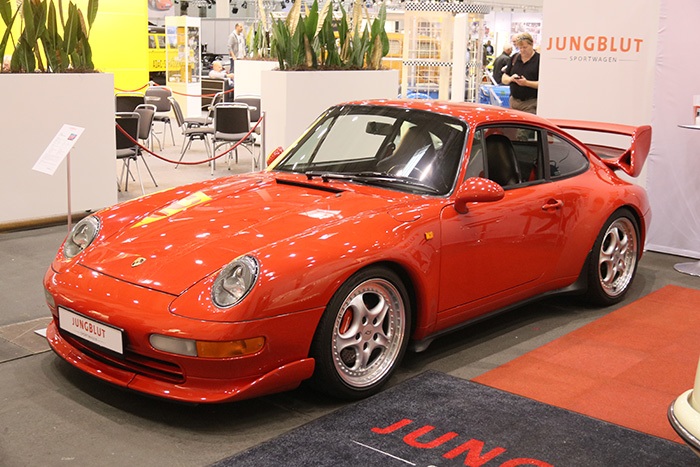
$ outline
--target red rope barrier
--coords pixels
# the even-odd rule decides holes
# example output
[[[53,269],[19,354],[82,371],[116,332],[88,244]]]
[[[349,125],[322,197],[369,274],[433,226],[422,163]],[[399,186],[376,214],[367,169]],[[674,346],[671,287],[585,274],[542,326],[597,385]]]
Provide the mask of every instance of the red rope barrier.
[[[137,92],[149,86],[149,83],[146,84],[136,89],[132,90],[125,90],[118,88],[115,87],[114,89],[119,92],[131,92],[129,93]]]
[[[139,142],[134,139],[117,123],[115,123],[117,129],[133,143],[144,151],[157,158],[166,162],[178,165],[197,165],[214,161],[220,158],[234,150],[248,138],[252,134],[262,121],[263,117],[262,115],[259,119],[247,134],[230,148],[224,152],[217,156],[200,161],[188,162],[190,161],[175,161],[164,157],[153,152],[139,143]]]
[[[172,93],[175,94],[182,96],[191,97],[213,97],[219,93],[209,94],[203,94],[199,95],[193,94],[189,94],[178,92],[171,90]],[[234,90],[232,87],[230,90],[220,92],[223,94],[227,94],[233,92]]]
[[[135,93],[147,87],[151,86],[158,87],[158,86],[165,87],[169,86],[163,86],[150,82],[136,89],[132,90],[125,90],[115,87],[114,89],[119,92]],[[187,97],[213,97],[219,93],[207,94],[190,94],[178,92],[173,90],[169,88],[171,93]],[[220,92],[223,94],[227,94],[235,91],[232,87],[231,89]]]

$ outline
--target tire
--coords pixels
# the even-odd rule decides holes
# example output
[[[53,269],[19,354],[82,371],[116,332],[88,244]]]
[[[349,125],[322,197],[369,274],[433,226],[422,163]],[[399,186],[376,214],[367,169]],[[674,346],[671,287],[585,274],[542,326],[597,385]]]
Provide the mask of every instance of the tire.
[[[606,306],[620,302],[627,292],[636,272],[639,255],[639,230],[637,222],[630,213],[624,210],[618,210],[610,217],[601,230],[594,245],[588,267],[588,287],[587,298],[589,302],[595,305]]]
[[[310,350],[316,364],[311,383],[316,389],[338,398],[353,400],[364,398],[377,393],[390,378],[402,360],[408,343],[411,326],[411,312],[407,292],[401,279],[392,271],[383,267],[370,267],[355,274],[341,286],[331,299],[320,321]]]

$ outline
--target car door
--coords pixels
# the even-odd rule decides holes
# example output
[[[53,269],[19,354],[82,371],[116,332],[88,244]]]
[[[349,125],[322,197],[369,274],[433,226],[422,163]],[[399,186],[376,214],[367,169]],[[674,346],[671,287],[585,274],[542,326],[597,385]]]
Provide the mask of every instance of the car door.
[[[439,319],[458,322],[483,312],[490,306],[499,307],[508,302],[533,294],[559,259],[561,253],[562,233],[561,199],[558,191],[547,179],[544,168],[543,132],[533,128],[510,126],[490,126],[475,130],[473,134],[466,178],[477,176],[491,179],[502,185],[506,195],[499,201],[469,204],[467,213],[461,214],[449,205],[441,213],[441,284],[439,310],[443,314]],[[514,167],[497,167],[509,159],[510,146],[514,154]],[[500,145],[491,144],[498,141]]]

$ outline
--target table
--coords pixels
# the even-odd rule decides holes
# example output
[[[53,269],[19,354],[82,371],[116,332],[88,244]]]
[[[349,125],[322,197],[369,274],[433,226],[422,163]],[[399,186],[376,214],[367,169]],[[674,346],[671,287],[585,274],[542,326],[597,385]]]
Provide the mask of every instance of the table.
[[[700,260],[696,261],[692,261],[688,262],[678,263],[674,265],[674,269],[679,272],[690,275],[696,276],[700,276]],[[682,128],[694,130],[700,130],[700,125],[690,125],[682,124],[678,127]]]

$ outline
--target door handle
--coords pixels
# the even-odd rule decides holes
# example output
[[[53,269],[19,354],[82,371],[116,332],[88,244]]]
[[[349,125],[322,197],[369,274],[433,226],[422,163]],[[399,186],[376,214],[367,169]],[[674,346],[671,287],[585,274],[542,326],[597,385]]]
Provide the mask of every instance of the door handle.
[[[552,199],[548,201],[542,206],[542,211],[547,211],[556,210],[562,208],[564,203],[560,200]]]

